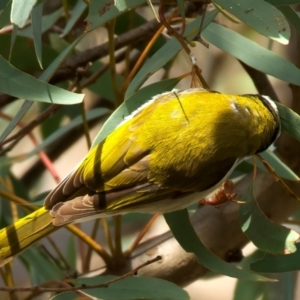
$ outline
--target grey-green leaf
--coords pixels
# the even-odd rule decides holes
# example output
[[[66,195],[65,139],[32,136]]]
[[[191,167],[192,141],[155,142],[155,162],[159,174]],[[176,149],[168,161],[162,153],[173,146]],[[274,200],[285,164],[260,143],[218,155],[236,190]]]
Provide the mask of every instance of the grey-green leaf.
[[[139,299],[148,300],[188,300],[190,298],[186,291],[174,284],[168,281],[156,278],[146,277],[128,277],[102,288],[88,289],[82,290],[92,297],[97,297],[97,299],[108,300],[116,299],[121,300],[135,300]],[[97,285],[118,278],[115,276],[99,276],[94,278],[85,278],[77,279],[72,282],[75,286],[88,285]],[[68,295],[64,294],[58,295],[52,298],[53,300],[72,299],[67,297]]]
[[[227,263],[217,256],[208,250],[198,237],[191,224],[189,218],[187,210],[178,211],[166,214],[164,214],[165,219],[169,226],[174,236],[179,243],[185,251],[190,252],[195,254],[197,258],[199,263],[205,267],[217,273],[232,277],[246,280],[263,281],[272,281],[272,280],[260,275],[253,273],[240,269],[235,266],[231,264]]]
[[[299,37],[300,35],[300,20],[299,16],[296,11],[293,10],[293,8],[287,5],[282,5],[284,6],[278,6],[278,8],[284,15],[291,25],[294,27],[298,34]]]
[[[268,219],[261,210],[256,201],[253,192],[253,186],[251,183],[249,187],[242,198],[246,202],[241,204],[239,209],[240,217],[241,228],[246,235],[247,235],[257,248],[269,253],[276,254],[283,254],[292,253],[296,251],[295,241],[299,238],[299,234],[293,230],[289,229],[285,227],[275,223]]]
[[[20,0],[12,0],[11,22],[16,25],[20,28],[24,27],[29,16],[33,8],[37,1],[38,0],[26,0],[28,1]]]
[[[33,101],[38,101],[50,103],[61,104],[73,104],[82,102],[84,95],[82,94],[76,94],[49,84],[33,77],[17,69],[13,66],[0,55],[0,90],[1,92],[15,97],[22,98]]]
[[[43,3],[41,3],[33,8],[31,15],[32,23],[32,31],[34,39],[34,45],[37,58],[39,64],[41,68],[43,70],[42,63],[42,17],[43,7]]]
[[[89,11],[88,15],[87,20],[89,24],[87,28],[88,30],[92,30],[102,25],[110,20],[115,18],[126,11],[133,9],[141,5],[146,3],[146,0],[126,0],[118,1],[117,5],[114,5],[114,1],[107,0],[105,1],[92,1],[89,7]]]
[[[290,62],[254,42],[231,30],[215,23],[210,23],[208,27],[203,31],[202,36],[210,43],[244,62],[248,65],[264,73],[268,74],[285,81],[292,83],[296,85],[300,85],[300,69]]]
[[[300,116],[292,110],[280,103],[276,102],[275,102],[277,106],[279,112],[282,129],[292,136],[294,138],[299,141],[300,141]]]
[[[259,33],[279,42],[283,44],[288,44],[290,36],[290,29],[289,25],[284,16],[277,8],[267,2],[263,1],[243,0],[215,0],[216,3],[224,8],[233,15],[249,26],[251,27]]]
[[[63,32],[61,35],[61,37],[63,37],[69,33],[69,32],[73,27],[86,9],[87,5],[84,1],[80,0],[78,0],[76,4],[66,25],[64,28]]]
[[[287,255],[278,255],[266,254],[262,259],[258,260],[250,265],[252,270],[256,272],[267,273],[276,273],[285,272],[296,271],[300,270],[300,245],[296,244],[297,251],[294,253]]]

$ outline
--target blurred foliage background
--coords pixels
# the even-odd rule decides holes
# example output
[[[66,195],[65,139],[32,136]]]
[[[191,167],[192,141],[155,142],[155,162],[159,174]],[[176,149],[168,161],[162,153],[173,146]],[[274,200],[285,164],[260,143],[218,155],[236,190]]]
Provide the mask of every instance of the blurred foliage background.
[[[25,1],[0,0],[0,145],[0,165],[1,227],[5,227],[42,204],[46,194],[78,164],[87,152],[94,138],[96,143],[134,110],[153,96],[173,88],[184,89],[200,85],[223,93],[242,94],[257,93],[267,95],[299,113],[300,57],[299,45],[300,23],[300,0],[218,0],[212,1],[156,0],[97,0]],[[134,214],[122,217],[122,249],[120,245],[120,219],[99,220],[78,225],[76,234],[61,229],[24,252],[10,264],[0,269],[2,285],[13,289],[1,292],[2,299],[72,299],[84,296],[79,290],[60,294],[45,292],[41,288],[54,288],[98,284],[124,274],[130,276],[104,288],[87,290],[85,297],[107,299],[224,299],[296,299],[300,298],[298,274],[300,259],[295,242],[295,231],[286,228],[299,229],[299,171],[300,165],[299,146],[300,124],[297,114],[279,105],[284,128],[289,134],[284,133],[273,148],[265,153],[264,157],[272,166],[288,187],[284,187],[262,168],[258,171],[254,196],[251,192],[248,200],[243,196],[252,180],[252,161],[241,164],[233,176],[236,181],[235,191],[241,199],[257,204],[248,212],[255,225],[248,231],[239,215],[246,205],[235,203],[226,203],[220,207],[194,206],[190,208],[194,229],[200,239],[195,238],[183,220],[178,229],[170,222],[172,231],[182,231],[189,234],[194,254],[186,253],[171,234],[163,218]],[[164,259],[139,270],[140,278],[129,271],[158,255]],[[39,289],[20,292],[15,287],[37,285]],[[106,268],[101,258],[104,250],[109,256],[111,265]],[[278,282],[263,281],[262,273],[268,278],[276,278]],[[116,252],[123,249],[125,254],[120,261]],[[87,245],[88,235],[97,242]],[[233,277],[253,280],[238,280],[217,274],[223,274]],[[106,127],[97,135],[106,120]]]

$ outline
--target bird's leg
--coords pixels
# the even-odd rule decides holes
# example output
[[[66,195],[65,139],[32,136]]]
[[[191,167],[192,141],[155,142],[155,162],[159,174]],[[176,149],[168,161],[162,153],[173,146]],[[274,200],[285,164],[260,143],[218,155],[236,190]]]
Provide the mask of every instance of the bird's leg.
[[[236,197],[236,193],[233,193],[234,186],[232,181],[228,179],[228,180],[225,181],[219,189],[213,196],[208,198],[204,198],[199,201],[200,204],[208,204],[214,206],[216,206],[225,203],[229,201],[233,201],[239,203],[239,202],[233,199]]]

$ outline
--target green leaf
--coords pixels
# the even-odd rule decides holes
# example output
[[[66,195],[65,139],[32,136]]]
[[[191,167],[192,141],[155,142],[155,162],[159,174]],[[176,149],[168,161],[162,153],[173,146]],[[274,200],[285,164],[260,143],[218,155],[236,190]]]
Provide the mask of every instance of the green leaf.
[[[76,251],[73,250],[76,249],[75,237],[72,233],[69,238],[69,239],[68,243],[65,257],[70,267],[74,269],[72,270],[76,270],[77,255]]]
[[[143,88],[133,95],[118,107],[118,108],[109,118],[102,127],[100,131],[97,135],[93,142],[92,147],[98,144],[123,121],[125,117],[129,115],[138,108],[145,103],[150,100],[154,96],[161,93],[172,90],[180,80],[179,78],[172,78],[170,79],[164,80],[147,86]]]
[[[45,89],[46,95],[49,96],[48,86],[53,88],[58,91],[63,93],[65,95],[69,95],[66,97],[72,97],[68,101],[72,100],[70,104],[82,102],[84,95],[72,93],[54,86],[50,85],[16,69],[0,56],[0,90],[4,83],[1,80],[1,72],[4,72],[3,76],[8,80],[7,84],[11,84],[10,90],[15,90],[14,82],[15,78],[18,78],[19,86],[23,86],[24,82],[24,78],[29,79],[25,81],[28,84],[32,84],[31,86],[29,85],[28,87],[35,97],[40,97],[39,91],[35,90],[36,86],[36,82],[40,82],[40,88]],[[68,54],[78,42],[81,38],[80,36],[56,58],[41,75],[40,78],[45,81],[49,80],[55,71],[63,61]],[[8,135],[14,128],[19,121],[29,109],[34,102],[25,101],[22,107],[14,117],[8,125],[3,132],[0,137],[0,142],[5,139]],[[5,73],[5,69],[1,68],[1,62],[4,66],[8,66],[8,70],[11,70],[14,75],[20,77],[16,77],[9,78],[8,74]],[[25,98],[22,90],[19,98]],[[27,91],[25,94],[28,95]],[[26,98],[30,100],[32,99]]]
[[[287,228],[273,222],[266,217],[259,207],[254,197],[253,190],[253,186],[251,183],[249,187],[242,198],[246,203],[241,204],[239,209],[240,217],[241,229],[249,238],[254,244],[257,248],[269,253],[278,254],[283,254],[292,253],[296,251],[295,241],[299,238],[299,234],[293,230]]]
[[[292,83],[296,85],[300,85],[300,70],[290,62],[266,49],[254,42],[231,30],[215,23],[210,23],[208,27],[203,31],[202,36],[210,43],[230,54],[252,67],[264,73],[268,74],[285,81]]]
[[[266,160],[271,166],[275,171],[277,175],[283,178],[288,180],[299,181],[300,179],[295,173],[270,150],[267,150],[260,154],[264,160]],[[259,161],[261,160],[257,160],[257,164],[261,169],[266,170],[266,167]]]
[[[10,19],[10,15],[12,3],[11,0],[4,8],[0,13],[0,29],[2,28],[9,23]]]
[[[59,9],[48,15],[43,16],[42,19],[41,29],[41,33],[43,33],[52,27],[57,21],[61,16],[63,12],[63,8],[59,8]],[[33,38],[32,30],[32,26],[30,25],[18,31],[18,35],[30,38]]]
[[[146,3],[146,0],[123,0],[117,2],[115,7],[113,2],[109,0],[104,1],[92,1],[89,7],[89,11],[87,19],[89,25],[87,26],[88,30],[92,30],[102,25],[110,20],[115,18],[121,14],[131,9],[133,9]]]
[[[0,11],[5,9],[5,7],[9,4],[10,0],[3,0],[1,1],[0,2]]]
[[[41,68],[42,69],[43,69],[42,64],[42,38],[41,40],[42,32],[42,17],[43,7],[43,3],[42,3],[33,8],[31,15],[32,22],[32,26],[34,41],[35,50],[38,62]]]
[[[294,253],[287,255],[277,255],[267,254],[261,259],[251,264],[250,266],[252,271],[263,273],[278,273],[285,272],[296,271],[300,270],[300,244],[296,244],[297,251]]]
[[[284,6],[278,6],[278,8],[284,15],[289,22],[295,29],[299,36],[300,36],[300,20],[299,16],[293,9],[293,8],[287,5],[282,5]]]
[[[15,127],[29,109],[32,106],[33,102],[29,101],[24,101],[22,105],[22,106],[14,117],[9,123],[5,129],[2,133],[0,137],[0,142],[2,142],[9,134]],[[1,55],[0,57],[1,59]]]
[[[185,4],[184,2],[186,1],[182,0],[177,0],[177,4],[179,9],[180,14],[183,20],[185,19]]]
[[[283,14],[276,8],[268,3],[264,1],[242,0],[215,0],[216,3],[224,8],[233,15],[252,28],[261,34],[266,36],[283,44],[288,44],[290,36],[290,28]]]
[[[249,300],[260,299],[261,295],[265,292],[268,283],[264,282],[252,281],[252,282],[240,280],[238,280],[235,288],[234,295],[234,299],[232,300]],[[251,263],[256,261],[261,258],[265,255],[262,251],[258,250],[256,251],[250,255],[244,258],[241,263],[243,270],[245,267],[248,271]]]
[[[174,236],[181,246],[186,252],[194,253],[197,258],[199,263],[205,267],[219,274],[222,274],[227,276],[246,280],[265,281],[271,280],[260,275],[243,270],[238,268],[231,264],[227,263],[217,256],[208,250],[205,246],[199,239],[190,222],[187,210],[178,211],[166,214],[164,214],[165,219],[169,226]]]
[[[63,37],[67,35],[76,23],[86,9],[87,5],[84,1],[80,0],[78,0],[75,6],[72,11],[71,15],[65,27],[64,28],[63,32],[61,35],[61,37]]]
[[[183,48],[176,38],[173,37],[150,58],[146,62],[130,83],[125,95],[125,99],[129,98],[132,94],[136,92],[138,89],[145,81],[149,77],[165,65]],[[184,37],[189,41],[193,40],[197,35],[200,27],[202,17],[200,15],[196,20],[187,25],[185,32]],[[214,19],[218,12],[217,10],[213,10],[205,15],[205,19],[202,27],[203,29]]]
[[[17,69],[13,66],[0,55],[0,92],[19,98],[24,98],[28,100],[67,105],[68,104],[73,104],[82,102],[84,95],[82,94],[76,94],[49,84],[33,77]]]
[[[162,299],[167,300],[186,300],[190,299],[186,291],[174,284],[168,281],[160,279],[147,277],[127,277],[104,288],[86,289],[82,291],[98,299],[109,300],[115,299],[122,300],[135,300],[139,299],[160,300]],[[71,281],[75,286],[86,285],[93,285],[105,283],[116,278],[116,276],[101,276],[93,278],[84,278]],[[64,297],[61,298],[60,295],[51,298],[56,300],[63,299],[67,299]]]
[[[292,136],[294,138],[299,141],[300,141],[300,116],[292,110],[280,103],[276,102],[275,103],[277,106],[279,112],[282,129]]]
[[[38,285],[46,281],[52,280],[56,280],[65,276],[64,271],[58,268],[58,266],[51,260],[45,256],[40,253],[35,247],[32,247],[21,253],[20,258],[23,262],[27,268],[31,276],[32,282],[33,280],[33,285]]]
[[[270,3],[270,4],[278,6],[283,5],[287,5],[298,4],[300,3],[299,0],[267,0],[265,1]]]
[[[20,28],[24,27],[29,16],[33,8],[37,1],[38,0],[26,0],[28,1],[20,0],[12,0],[11,22],[16,25]]]

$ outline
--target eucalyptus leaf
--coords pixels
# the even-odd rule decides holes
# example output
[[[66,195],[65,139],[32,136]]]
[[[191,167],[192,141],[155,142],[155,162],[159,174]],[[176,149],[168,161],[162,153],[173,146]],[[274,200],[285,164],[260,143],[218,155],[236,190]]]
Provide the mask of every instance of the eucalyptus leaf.
[[[243,0],[215,0],[216,3],[224,8],[233,15],[249,26],[261,34],[266,36],[283,44],[288,44],[290,36],[290,29],[289,25],[284,16],[278,9],[267,2],[263,1]]]
[[[185,1],[183,0],[177,0],[177,4],[179,9],[180,14],[183,20],[185,19]]]
[[[63,37],[67,35],[76,23],[83,13],[87,7],[87,4],[83,1],[82,0],[78,0],[76,4],[66,25],[64,28],[63,32],[61,35],[61,37]]]
[[[198,237],[191,224],[189,218],[187,210],[178,211],[166,214],[164,214],[165,219],[169,226],[174,236],[181,246],[186,252],[194,253],[197,258],[199,263],[205,267],[216,273],[225,275],[231,277],[247,280],[262,281],[272,281],[272,280],[263,276],[240,269],[231,264],[227,263],[217,256],[208,250]]]
[[[254,281],[251,282],[242,280],[238,280],[235,287],[234,296],[233,300],[247,300],[260,299],[261,295],[263,295],[266,290],[268,284],[275,284],[273,283]],[[255,252],[248,256],[247,256],[242,260],[241,265],[242,268],[250,269],[250,264],[264,257],[265,253],[259,250],[256,250]]]
[[[146,3],[146,0],[126,0],[118,1],[116,5],[113,4],[116,2],[109,0],[102,1],[92,1],[89,7],[89,12],[87,17],[88,25],[88,30],[92,30],[117,17],[121,14],[128,10],[133,9]]]
[[[11,0],[4,8],[0,13],[0,29],[2,28],[9,23],[10,19],[10,15],[12,3]]]
[[[296,271],[300,270],[300,244],[296,244],[297,251],[291,254],[287,255],[281,255],[265,254],[265,255],[262,259],[258,260],[250,265],[251,269],[252,270],[256,272],[265,273],[276,273],[285,272]]]
[[[292,83],[296,85],[300,85],[300,69],[285,59],[237,33],[221,25],[214,23],[210,23],[207,28],[203,31],[202,35],[208,42],[212,44],[242,61],[246,64],[264,73],[268,74],[285,81]]]
[[[31,76],[15,68],[4,59],[0,56],[0,91],[4,92],[8,89],[17,94],[11,94],[17,97],[24,98],[31,100],[31,99],[24,96],[29,95],[35,98],[39,101],[42,94],[40,94],[40,90],[35,90],[38,81],[41,90],[44,92],[44,96],[49,97],[49,91],[50,87],[56,91],[58,103],[61,99],[59,98],[61,94],[67,95],[67,101],[71,100],[71,104],[82,102],[84,95],[72,93],[54,86],[50,85]],[[42,74],[40,77],[41,80],[48,81],[56,70],[76,44],[78,43],[81,38],[81,36],[70,45],[62,52],[59,55],[48,67]],[[25,101],[22,107],[14,117],[2,133],[0,137],[0,142],[5,139],[8,135],[14,128],[19,121],[29,109],[33,103],[29,101]],[[2,75],[7,81],[1,80]],[[23,88],[20,90],[14,90],[18,87]],[[9,73],[4,72],[6,69]],[[6,82],[8,86],[4,86]],[[24,83],[27,85],[23,87]],[[16,79],[18,80],[16,83]],[[8,92],[5,93],[9,94]]]
[[[108,300],[116,299],[121,300],[135,300],[139,299],[152,300],[188,300],[190,298],[186,291],[174,284],[168,281],[156,278],[146,277],[128,277],[111,284],[104,288],[86,289],[83,291],[92,297],[97,297],[97,299]],[[103,284],[118,277],[114,276],[100,276],[95,278],[82,278],[71,281],[76,286],[87,285],[92,285]],[[68,299],[72,298],[65,298],[65,292],[62,297],[58,295],[52,298],[53,300]]]
[[[298,35],[299,37],[300,35],[300,20],[299,16],[296,11],[293,10],[293,8],[287,5],[282,5],[284,6],[278,6],[278,8],[284,15],[289,22],[295,29]]]
[[[11,22],[16,25],[20,28],[24,27],[35,4],[36,4],[37,0],[26,0],[28,1],[20,0],[12,0],[12,1]]]
[[[3,11],[7,5],[8,5],[11,0],[3,0],[1,1],[0,2],[0,13],[2,9]]]
[[[299,0],[266,0],[266,2],[268,2],[273,5],[278,6],[282,5],[286,5],[299,4],[300,2]]]
[[[41,33],[43,33],[52,27],[62,15],[63,11],[63,8],[59,8],[59,9],[50,14],[46,15],[42,17],[41,28]],[[30,25],[18,31],[18,35],[30,38],[33,38],[32,29],[32,25]]]
[[[277,106],[279,112],[281,124],[282,129],[292,136],[294,138],[299,141],[300,141],[300,116],[292,110],[280,103],[276,102],[275,103]]]
[[[273,222],[266,217],[259,207],[255,199],[253,192],[253,185],[251,183],[242,198],[242,200],[246,202],[241,204],[239,209],[241,228],[244,233],[245,233],[258,249],[262,250],[268,253],[277,254],[283,254],[292,253],[296,251],[295,241],[299,238],[299,234],[293,230],[287,228]]]
[[[52,280],[56,280],[64,277],[64,271],[58,268],[58,266],[51,260],[45,256],[39,251],[34,247],[32,247],[21,253],[20,257],[23,262],[27,268],[31,276],[32,282],[33,280],[33,285],[39,285],[46,281]]]
[[[0,90],[1,92],[15,97],[22,98],[33,101],[39,101],[48,103],[63,104],[73,104],[82,102],[84,95],[82,94],[76,94],[49,84],[33,77],[32,76],[17,69],[13,66],[0,55]]]
[[[33,33],[35,50],[38,62],[41,68],[42,69],[43,69],[42,64],[42,41],[41,37],[42,35],[42,17],[43,7],[43,3],[41,3],[33,8],[31,15],[32,23],[32,29]]]

